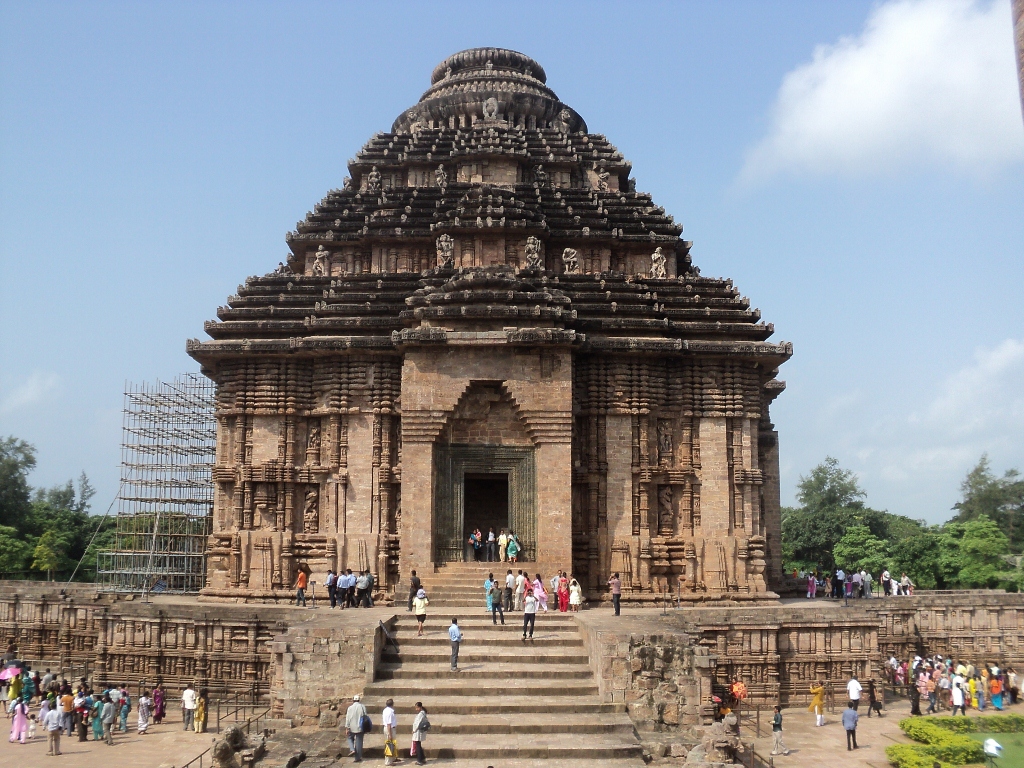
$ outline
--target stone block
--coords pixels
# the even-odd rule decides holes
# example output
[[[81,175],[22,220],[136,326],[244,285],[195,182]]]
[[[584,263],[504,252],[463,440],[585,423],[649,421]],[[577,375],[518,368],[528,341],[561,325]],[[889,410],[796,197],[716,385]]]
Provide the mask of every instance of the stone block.
[[[668,754],[672,757],[679,758],[686,758],[690,750],[688,746],[680,743],[674,743],[669,746]]]
[[[265,728],[272,730],[285,730],[292,729],[294,726],[292,719],[288,718],[270,718],[265,721]]]

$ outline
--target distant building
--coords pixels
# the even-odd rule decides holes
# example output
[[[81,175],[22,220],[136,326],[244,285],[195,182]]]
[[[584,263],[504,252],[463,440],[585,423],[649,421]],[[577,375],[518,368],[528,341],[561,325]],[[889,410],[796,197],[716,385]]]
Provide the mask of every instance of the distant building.
[[[466,558],[466,541],[473,528],[516,531],[531,571],[570,570],[593,596],[601,594],[612,571],[621,573],[625,594],[646,599],[666,589],[691,597],[764,598],[781,580],[778,444],[768,407],[785,386],[775,376],[793,348],[768,341],[774,330],[728,280],[700,276],[678,223],[633,184],[629,161],[548,88],[543,67],[523,54],[494,47],[459,52],[437,65],[423,98],[351,159],[344,188],[331,191],[287,237],[288,261],[266,276],[248,278],[205,329],[213,340],[189,342],[188,350],[216,385],[217,444],[213,530],[208,551],[207,597],[290,598],[297,569],[369,569],[390,589],[413,568],[430,575]]]

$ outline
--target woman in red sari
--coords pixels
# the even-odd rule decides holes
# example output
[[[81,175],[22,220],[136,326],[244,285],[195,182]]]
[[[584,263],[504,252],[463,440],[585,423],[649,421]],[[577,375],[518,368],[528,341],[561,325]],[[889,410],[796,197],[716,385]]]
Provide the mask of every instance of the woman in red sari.
[[[561,573],[558,583],[556,595],[560,612],[568,612],[569,597],[568,580],[565,574]]]

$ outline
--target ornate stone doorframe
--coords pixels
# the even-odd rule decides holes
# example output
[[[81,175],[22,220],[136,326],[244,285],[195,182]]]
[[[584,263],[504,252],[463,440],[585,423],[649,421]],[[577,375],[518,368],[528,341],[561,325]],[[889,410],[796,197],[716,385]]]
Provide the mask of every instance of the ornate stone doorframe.
[[[512,530],[516,532],[523,546],[520,560],[531,561],[536,560],[537,518],[537,494],[535,448],[479,445],[462,445],[444,446],[438,445],[435,449],[434,560],[438,565],[448,562],[461,562],[464,558],[463,534],[465,474],[470,473],[507,474],[509,490],[509,522]]]

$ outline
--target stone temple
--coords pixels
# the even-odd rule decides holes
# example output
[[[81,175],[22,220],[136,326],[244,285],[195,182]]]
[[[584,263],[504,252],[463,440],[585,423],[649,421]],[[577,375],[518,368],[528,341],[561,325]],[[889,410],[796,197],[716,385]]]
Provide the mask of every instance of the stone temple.
[[[781,584],[778,438],[769,416],[770,403],[785,387],[776,375],[792,345],[768,341],[774,332],[730,280],[701,276],[678,223],[635,185],[629,162],[547,86],[544,68],[524,54],[498,47],[460,51],[436,66],[423,97],[351,159],[342,188],[330,191],[287,236],[288,260],[267,276],[249,278],[205,326],[209,341],[190,341],[187,349],[217,386],[216,490],[205,597],[266,600],[290,597],[298,567],[370,569],[386,591],[414,570],[435,575],[466,557],[465,541],[473,527],[515,530],[530,571],[571,570],[594,598],[603,597],[610,572],[620,572],[626,596],[648,600],[668,589],[685,599],[769,599]]]

